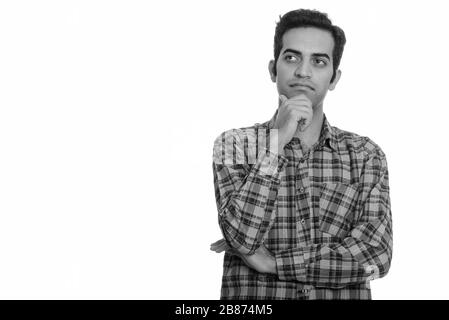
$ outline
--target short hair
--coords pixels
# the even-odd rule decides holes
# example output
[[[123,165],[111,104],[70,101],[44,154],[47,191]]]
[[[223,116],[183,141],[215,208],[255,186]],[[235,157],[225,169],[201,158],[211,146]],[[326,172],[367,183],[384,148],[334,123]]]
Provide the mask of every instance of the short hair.
[[[287,13],[280,17],[280,21],[276,25],[274,40],[274,74],[277,75],[276,64],[278,59],[283,45],[282,38],[283,36],[288,30],[299,27],[315,27],[320,29],[329,31],[334,39],[334,46],[332,54],[333,62],[333,74],[331,82],[335,79],[336,71],[339,67],[345,43],[346,43],[346,38],[343,30],[337,26],[332,24],[326,13],[324,13],[314,10],[300,9],[298,10],[294,10]]]

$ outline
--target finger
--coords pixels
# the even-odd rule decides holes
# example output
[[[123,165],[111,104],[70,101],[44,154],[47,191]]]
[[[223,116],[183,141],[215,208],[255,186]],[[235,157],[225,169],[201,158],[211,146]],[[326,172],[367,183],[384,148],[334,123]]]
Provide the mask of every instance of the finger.
[[[292,104],[298,103],[305,106],[310,107],[312,106],[312,103],[310,99],[309,99],[304,95],[302,96],[298,96],[289,100],[289,105]]]
[[[290,100],[295,100],[301,98],[303,98],[308,99],[306,95],[303,93],[298,93],[300,94],[295,95],[290,98]]]
[[[290,101],[286,103],[286,110],[294,110],[298,112],[305,113],[312,113],[313,111],[312,105],[308,101],[302,100],[298,100],[294,101]]]
[[[214,251],[218,253],[222,251],[220,246],[211,246],[210,249],[212,251]]]
[[[226,241],[223,239],[221,239],[211,244],[211,246],[217,246]]]
[[[210,250],[214,251],[218,253],[225,251],[230,249],[230,247],[226,242],[224,239],[222,239],[212,244],[211,245]]]
[[[285,95],[280,95],[279,98],[279,102],[278,107],[279,105],[278,109],[279,108],[284,105],[285,101],[289,100],[288,99]]]
[[[289,99],[284,95],[281,94],[279,97],[279,98],[281,102],[281,104],[285,102],[285,101]]]
[[[220,253],[227,250],[232,249],[226,244],[223,245],[215,247],[211,247],[211,250],[216,252],[219,253]]]
[[[212,251],[219,253],[223,251],[221,247],[213,246],[211,246],[210,249]]]
[[[289,104],[287,110],[287,111],[299,116],[301,115],[303,117],[312,117],[313,115],[313,109],[306,105],[298,104]]]
[[[296,101],[301,101],[305,102],[309,104],[312,104],[312,102],[307,95],[306,95],[302,93],[300,94],[299,94],[290,98],[289,101],[293,102]]]
[[[216,252],[216,253],[220,253],[224,251],[226,251],[221,248],[212,248],[209,250]]]

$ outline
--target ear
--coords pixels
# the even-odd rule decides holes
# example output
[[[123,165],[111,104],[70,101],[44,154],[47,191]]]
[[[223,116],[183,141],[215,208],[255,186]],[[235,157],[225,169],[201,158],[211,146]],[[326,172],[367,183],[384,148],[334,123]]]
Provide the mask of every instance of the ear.
[[[276,76],[274,71],[275,69],[275,65],[274,60],[270,60],[268,66],[269,71],[271,80],[273,81],[271,82],[276,82]]]
[[[341,76],[341,70],[337,70],[336,73],[334,80],[330,83],[329,90],[334,90]]]

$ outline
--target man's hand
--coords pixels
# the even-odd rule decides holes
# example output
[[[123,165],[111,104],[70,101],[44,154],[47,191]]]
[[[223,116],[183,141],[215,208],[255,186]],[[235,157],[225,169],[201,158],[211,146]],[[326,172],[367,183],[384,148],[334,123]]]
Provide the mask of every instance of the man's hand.
[[[228,246],[224,239],[221,239],[211,244],[211,250],[220,253],[224,251],[229,251],[233,254],[238,255],[245,263],[249,267],[259,272],[264,273],[269,273],[276,274],[276,262],[274,257],[263,244],[256,250],[254,254],[250,255],[246,255],[242,254]]]
[[[224,251],[230,251],[231,249],[231,247],[227,245],[225,239],[221,239],[211,244],[211,248],[210,249],[211,251],[215,251],[216,253],[220,253]]]
[[[280,150],[292,139],[299,125],[299,130],[303,131],[311,124],[313,115],[312,103],[305,94],[300,94],[289,99],[284,95],[279,96],[280,103],[273,128],[278,129],[278,139]]]

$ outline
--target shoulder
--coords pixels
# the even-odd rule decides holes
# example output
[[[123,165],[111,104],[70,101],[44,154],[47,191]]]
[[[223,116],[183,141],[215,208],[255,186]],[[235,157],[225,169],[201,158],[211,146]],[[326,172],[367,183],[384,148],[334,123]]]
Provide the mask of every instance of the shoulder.
[[[215,138],[214,142],[214,146],[219,145],[221,145],[224,141],[231,140],[235,141],[236,142],[242,142],[249,137],[257,136],[257,132],[259,128],[260,124],[256,124],[252,126],[250,126],[230,129],[222,132]]]
[[[224,131],[217,136],[214,141],[213,153],[214,163],[226,163],[230,161],[230,163],[244,163],[249,160],[247,159],[260,143],[259,138],[266,127],[257,123],[253,125],[245,127],[231,129]]]
[[[360,135],[351,131],[343,130],[337,127],[333,126],[332,128],[334,133],[335,141],[339,150],[344,151],[348,150],[357,154],[366,159],[369,158],[376,157],[380,159],[385,159],[386,155],[380,146],[369,137]]]

